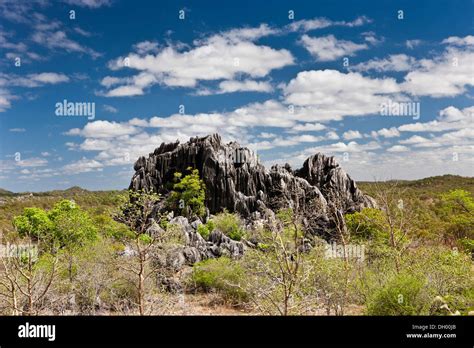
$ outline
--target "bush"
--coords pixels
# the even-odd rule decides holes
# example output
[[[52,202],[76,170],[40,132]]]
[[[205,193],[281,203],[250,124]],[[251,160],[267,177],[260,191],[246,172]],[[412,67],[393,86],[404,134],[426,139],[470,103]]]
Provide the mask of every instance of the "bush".
[[[453,250],[444,247],[436,246],[428,247],[422,246],[411,252],[406,256],[405,265],[408,272],[416,276],[426,278],[426,284],[434,291],[436,295],[443,296],[449,295],[456,296],[470,289],[474,289],[474,274],[470,257],[464,253],[455,249]]]
[[[205,239],[207,240],[211,232],[206,224],[199,224],[197,228],[197,232]]]
[[[209,291],[213,290],[217,291],[227,300],[229,300],[235,303],[240,303],[247,300],[247,293],[239,287],[245,274],[243,269],[240,264],[226,257],[222,257],[217,259],[210,259],[199,262],[193,266],[192,279],[195,285],[205,291]]]
[[[365,208],[360,212],[355,212],[351,214],[346,214],[345,218],[347,226],[354,240],[362,241],[371,240],[379,242],[389,238],[387,231],[389,229],[384,220],[383,213],[381,210],[372,208]]]
[[[238,215],[234,214],[225,211],[215,216],[212,220],[216,230],[219,230],[230,238],[234,240],[240,241],[245,235],[245,231],[241,225],[241,221]]]
[[[405,273],[402,273],[397,275],[382,287],[376,290],[368,300],[367,307],[367,311],[369,315],[419,315],[424,315],[428,314],[431,298],[426,289],[424,280]]]
[[[206,212],[205,203],[205,185],[203,180],[199,176],[199,171],[196,169],[188,168],[191,173],[183,177],[182,173],[176,172],[174,175],[175,183],[173,186],[173,190],[170,196],[168,204],[173,208],[173,207],[183,215],[187,216],[187,211],[194,215],[201,217],[205,216]]]

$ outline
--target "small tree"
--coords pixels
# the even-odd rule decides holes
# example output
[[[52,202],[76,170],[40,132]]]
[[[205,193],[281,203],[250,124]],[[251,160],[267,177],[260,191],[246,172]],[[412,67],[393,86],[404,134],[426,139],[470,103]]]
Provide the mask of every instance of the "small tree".
[[[205,206],[205,185],[199,176],[199,171],[196,169],[188,168],[191,173],[183,177],[182,173],[177,172],[174,174],[175,182],[173,186],[173,190],[170,196],[171,205],[178,208],[176,209],[183,215],[188,217],[195,215],[202,218],[206,213]]]
[[[67,267],[69,279],[72,283],[73,277],[74,255],[80,249],[88,243],[97,239],[97,229],[89,215],[78,206],[75,202],[68,200],[62,200],[56,204],[48,213],[48,217],[52,223],[52,234],[55,245],[60,249],[64,251],[67,259]]]
[[[14,253],[2,256],[3,273],[0,279],[0,296],[7,298],[7,305],[11,310],[11,314],[36,315],[41,309],[41,303],[48,293],[57,274],[56,269],[58,259],[51,234],[52,223],[44,210],[37,208],[26,208],[23,214],[14,218],[13,223],[17,233],[9,241],[9,251]]]
[[[412,209],[408,201],[402,199],[404,191],[399,188],[397,182],[394,182],[385,187],[377,183],[375,198],[379,206],[382,213],[381,215],[366,215],[365,217],[368,222],[384,233],[388,234],[388,245],[391,249],[394,255],[396,271],[400,273],[401,258],[411,244],[410,238],[413,227],[412,221],[416,221],[416,216]]]
[[[278,214],[278,224],[261,232],[259,250],[249,251],[245,263],[248,274],[246,278],[245,290],[249,295],[250,299],[260,311],[266,314],[277,314],[282,315],[299,314],[309,311],[312,307],[312,302],[305,296],[312,269],[312,265],[304,254],[303,233],[300,219],[303,218],[291,209],[283,209]]]
[[[123,223],[130,228],[130,232],[122,239],[125,243],[130,245],[132,249],[130,253],[132,260],[131,264],[121,265],[121,268],[133,275],[136,278],[134,284],[137,291],[137,304],[140,315],[144,315],[146,310],[147,281],[157,268],[151,267],[151,262],[154,248],[159,241],[163,236],[156,234],[148,234],[147,231],[151,224],[158,223],[151,218],[155,208],[155,204],[160,200],[160,196],[154,193],[129,191],[130,198],[129,202],[125,203],[120,213],[116,216],[116,220]]]
[[[470,252],[474,252],[474,201],[470,193],[464,190],[457,189],[459,190],[453,190],[448,193],[441,195],[437,214],[438,213],[445,225],[445,241],[450,244],[458,242],[462,247]]]

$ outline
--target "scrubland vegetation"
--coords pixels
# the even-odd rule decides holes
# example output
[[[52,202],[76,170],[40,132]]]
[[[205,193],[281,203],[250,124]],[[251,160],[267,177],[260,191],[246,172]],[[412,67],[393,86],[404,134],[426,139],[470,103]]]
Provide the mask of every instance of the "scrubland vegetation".
[[[234,309],[232,313],[286,315],[347,315],[467,315],[474,310],[474,270],[472,257],[474,250],[474,179],[449,176],[410,182],[361,183],[361,189],[376,199],[379,209],[369,208],[344,216],[346,226],[333,239],[341,248],[337,258],[328,254],[328,244],[318,237],[308,235],[298,209],[282,209],[271,223],[250,229],[238,215],[225,211],[212,217],[197,227],[197,231],[205,240],[216,229],[233,239],[249,245],[243,257],[233,259],[225,256],[204,260],[178,270],[163,261],[176,247],[185,243],[180,226],[171,224],[165,215],[160,219],[158,233],[148,233],[146,218],[159,197],[153,194],[122,191],[94,192],[79,189],[30,195],[1,193],[0,220],[3,244],[8,246],[9,257],[2,257],[0,267],[0,314],[7,315],[83,314],[123,315],[132,314],[193,314],[193,309],[182,310],[193,296],[209,297],[209,304]],[[177,175],[168,207],[184,215],[205,216],[204,191],[197,172],[185,176]],[[364,245],[363,255],[351,256],[348,248]],[[168,287],[167,279],[177,279],[180,285],[178,289]]]

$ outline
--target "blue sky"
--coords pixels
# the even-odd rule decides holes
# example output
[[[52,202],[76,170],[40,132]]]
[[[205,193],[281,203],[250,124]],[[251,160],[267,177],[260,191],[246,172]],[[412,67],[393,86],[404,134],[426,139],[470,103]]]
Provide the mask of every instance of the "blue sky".
[[[218,132],[226,141],[235,140],[255,150],[266,165],[288,162],[296,168],[310,155],[317,152],[333,155],[356,180],[413,179],[444,174],[472,176],[474,165],[473,93],[474,69],[473,1],[271,1],[234,1],[223,4],[217,1],[144,1],[106,0],[20,1],[0,0],[0,187],[15,191],[40,191],[65,188],[76,185],[91,189],[126,188],[133,172],[132,166],[138,156],[148,154],[163,141],[186,140],[190,137]],[[94,118],[80,115],[58,116],[55,105],[64,101],[95,104]]]

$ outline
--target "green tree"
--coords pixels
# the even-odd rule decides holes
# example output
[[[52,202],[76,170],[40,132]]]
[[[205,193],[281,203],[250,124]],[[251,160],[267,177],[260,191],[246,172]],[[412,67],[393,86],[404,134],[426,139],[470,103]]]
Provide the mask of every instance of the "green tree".
[[[310,311],[315,302],[314,298],[306,296],[310,282],[312,267],[310,258],[303,252],[304,244],[302,222],[303,216],[291,209],[283,209],[277,215],[278,219],[275,224],[261,231],[257,238],[265,247],[260,249],[248,250],[244,256],[243,264],[246,270],[246,276],[243,288],[248,295],[250,300],[261,313],[273,315],[284,315],[301,314]]]
[[[140,315],[144,315],[146,310],[146,297],[148,290],[148,281],[157,269],[151,265],[154,248],[163,236],[156,234],[148,234],[147,232],[152,223],[158,223],[151,218],[156,204],[160,201],[160,196],[154,193],[142,191],[137,192],[133,191],[129,191],[129,201],[124,204],[116,217],[116,220],[123,223],[130,229],[129,233],[123,235],[123,241],[132,248],[131,257],[131,262],[121,265],[121,268],[130,274],[134,279],[133,284],[136,289],[138,310]]]
[[[14,217],[13,222],[14,227],[21,237],[27,236],[37,240],[39,239],[48,240],[52,241],[52,234],[53,224],[49,216],[46,211],[40,208],[32,207],[30,208],[25,208],[22,215]]]
[[[457,189],[441,195],[439,205],[438,214],[442,220],[446,224],[445,231],[446,231],[445,238],[448,242],[456,242],[465,249],[471,252],[474,252],[474,201],[470,193],[464,190]]]
[[[172,206],[177,207],[177,209],[181,214],[186,216],[195,215],[200,217],[204,216],[206,212],[205,207],[205,185],[199,176],[199,171],[196,169],[188,168],[191,172],[191,173],[183,177],[182,173],[176,172],[174,176],[176,182],[173,186],[173,190],[170,196],[171,204]]]
[[[76,252],[84,246],[98,238],[97,229],[93,221],[89,216],[87,212],[83,211],[74,201],[66,200],[62,200],[54,205],[53,209],[48,212],[48,216],[53,225],[52,232],[54,243],[64,254],[68,264],[67,268],[69,280],[72,281],[74,274],[74,256]]]

